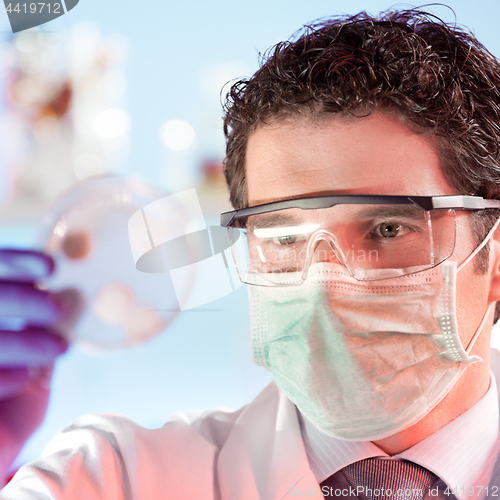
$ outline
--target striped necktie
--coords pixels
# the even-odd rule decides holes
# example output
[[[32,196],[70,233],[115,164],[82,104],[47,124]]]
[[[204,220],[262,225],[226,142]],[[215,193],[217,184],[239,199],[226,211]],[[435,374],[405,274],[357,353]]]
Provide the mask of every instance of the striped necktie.
[[[415,463],[404,460],[381,458],[370,458],[349,465],[341,470],[347,481],[353,488],[357,488],[357,496],[362,500],[392,500],[399,497],[405,500],[422,500],[428,494],[429,488],[439,479],[435,474]]]

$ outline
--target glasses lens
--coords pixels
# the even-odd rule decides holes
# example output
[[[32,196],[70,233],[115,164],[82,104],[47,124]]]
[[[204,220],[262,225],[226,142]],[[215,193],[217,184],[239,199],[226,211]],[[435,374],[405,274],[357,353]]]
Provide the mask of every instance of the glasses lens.
[[[344,257],[344,263],[354,277],[360,280],[373,280],[397,277],[422,271],[434,267],[449,257],[454,250],[455,238],[455,214],[452,210],[428,212],[415,205],[362,205],[352,206],[346,205],[344,214],[336,220],[342,223],[343,231],[336,231],[338,244]]]
[[[230,229],[231,240],[239,244],[232,247],[241,280],[247,283],[266,285],[291,285],[302,282],[307,268],[311,262],[327,262],[340,261],[357,280],[375,280],[401,276],[421,271],[435,266],[450,256],[454,249],[455,235],[455,216],[453,210],[428,212],[415,205],[360,205],[337,205],[331,208],[306,210],[288,209],[250,216],[239,222],[243,227]]]

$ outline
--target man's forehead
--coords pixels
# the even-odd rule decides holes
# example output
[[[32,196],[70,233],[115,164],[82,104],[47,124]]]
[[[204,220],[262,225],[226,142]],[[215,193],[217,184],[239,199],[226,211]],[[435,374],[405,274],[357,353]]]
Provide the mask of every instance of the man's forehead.
[[[361,118],[338,116],[313,121],[305,118],[290,118],[259,127],[249,138],[246,154],[246,167],[249,201],[251,205],[275,200],[307,195],[336,194],[364,194],[411,195],[428,196],[442,194],[458,194],[445,178],[441,170],[439,157],[433,145],[425,135],[411,131],[396,118],[380,112],[376,112],[368,116]]]

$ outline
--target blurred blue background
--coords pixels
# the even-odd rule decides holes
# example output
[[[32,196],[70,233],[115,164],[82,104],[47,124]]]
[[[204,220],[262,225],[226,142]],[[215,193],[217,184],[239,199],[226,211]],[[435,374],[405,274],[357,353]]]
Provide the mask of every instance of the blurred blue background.
[[[13,38],[5,11],[0,9],[2,49],[0,80],[4,97],[0,162],[0,246],[32,247],[41,214],[61,191],[94,173],[111,172],[140,179],[173,193],[196,186],[208,224],[216,224],[218,213],[230,207],[221,180],[220,167],[224,152],[221,117],[220,89],[227,80],[250,75],[258,68],[258,53],[287,38],[303,24],[324,16],[365,11],[376,13],[387,8],[410,6],[377,0],[326,1],[231,1],[149,2],[81,0],[71,12],[42,27],[43,41],[36,30],[19,39]],[[51,403],[44,423],[16,460],[20,464],[36,458],[49,438],[78,415],[89,412],[123,413],[146,427],[158,426],[176,411],[220,406],[237,408],[249,401],[271,380],[267,372],[252,365],[249,347],[249,318],[246,289],[241,288],[203,308],[182,312],[166,331],[142,345],[116,352],[92,352],[74,344],[56,365]],[[443,6],[433,6],[428,9],[447,20],[468,26],[491,52],[500,57],[500,42],[497,29],[500,3],[483,0],[474,1],[448,1],[454,12]],[[181,119],[184,135],[169,135],[168,122]],[[67,87],[71,90],[73,109],[63,111]],[[47,90],[42,96],[35,92],[46,85]],[[33,53],[42,53],[43,57],[29,59]],[[26,102],[18,96],[32,96]]]

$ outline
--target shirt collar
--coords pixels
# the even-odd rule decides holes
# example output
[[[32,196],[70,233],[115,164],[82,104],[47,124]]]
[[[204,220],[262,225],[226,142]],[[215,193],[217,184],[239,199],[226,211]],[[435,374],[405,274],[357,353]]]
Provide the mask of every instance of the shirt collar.
[[[495,378],[492,373],[490,386],[483,398],[463,414],[424,440],[394,457],[410,460],[427,468],[433,472],[452,488],[464,486],[464,493],[458,490],[455,494],[459,500],[464,500],[467,492],[467,485],[488,484],[499,448],[499,413],[497,387]],[[319,483],[351,463],[375,456],[389,456],[372,442],[356,442],[342,441],[326,434],[299,413],[304,444],[311,469]]]
[[[320,483],[349,464],[368,458],[378,456],[389,456],[377,446],[368,441],[361,441],[357,442],[340,440],[325,433],[309,421],[305,416],[298,412],[304,444],[310,466],[319,484]]]

